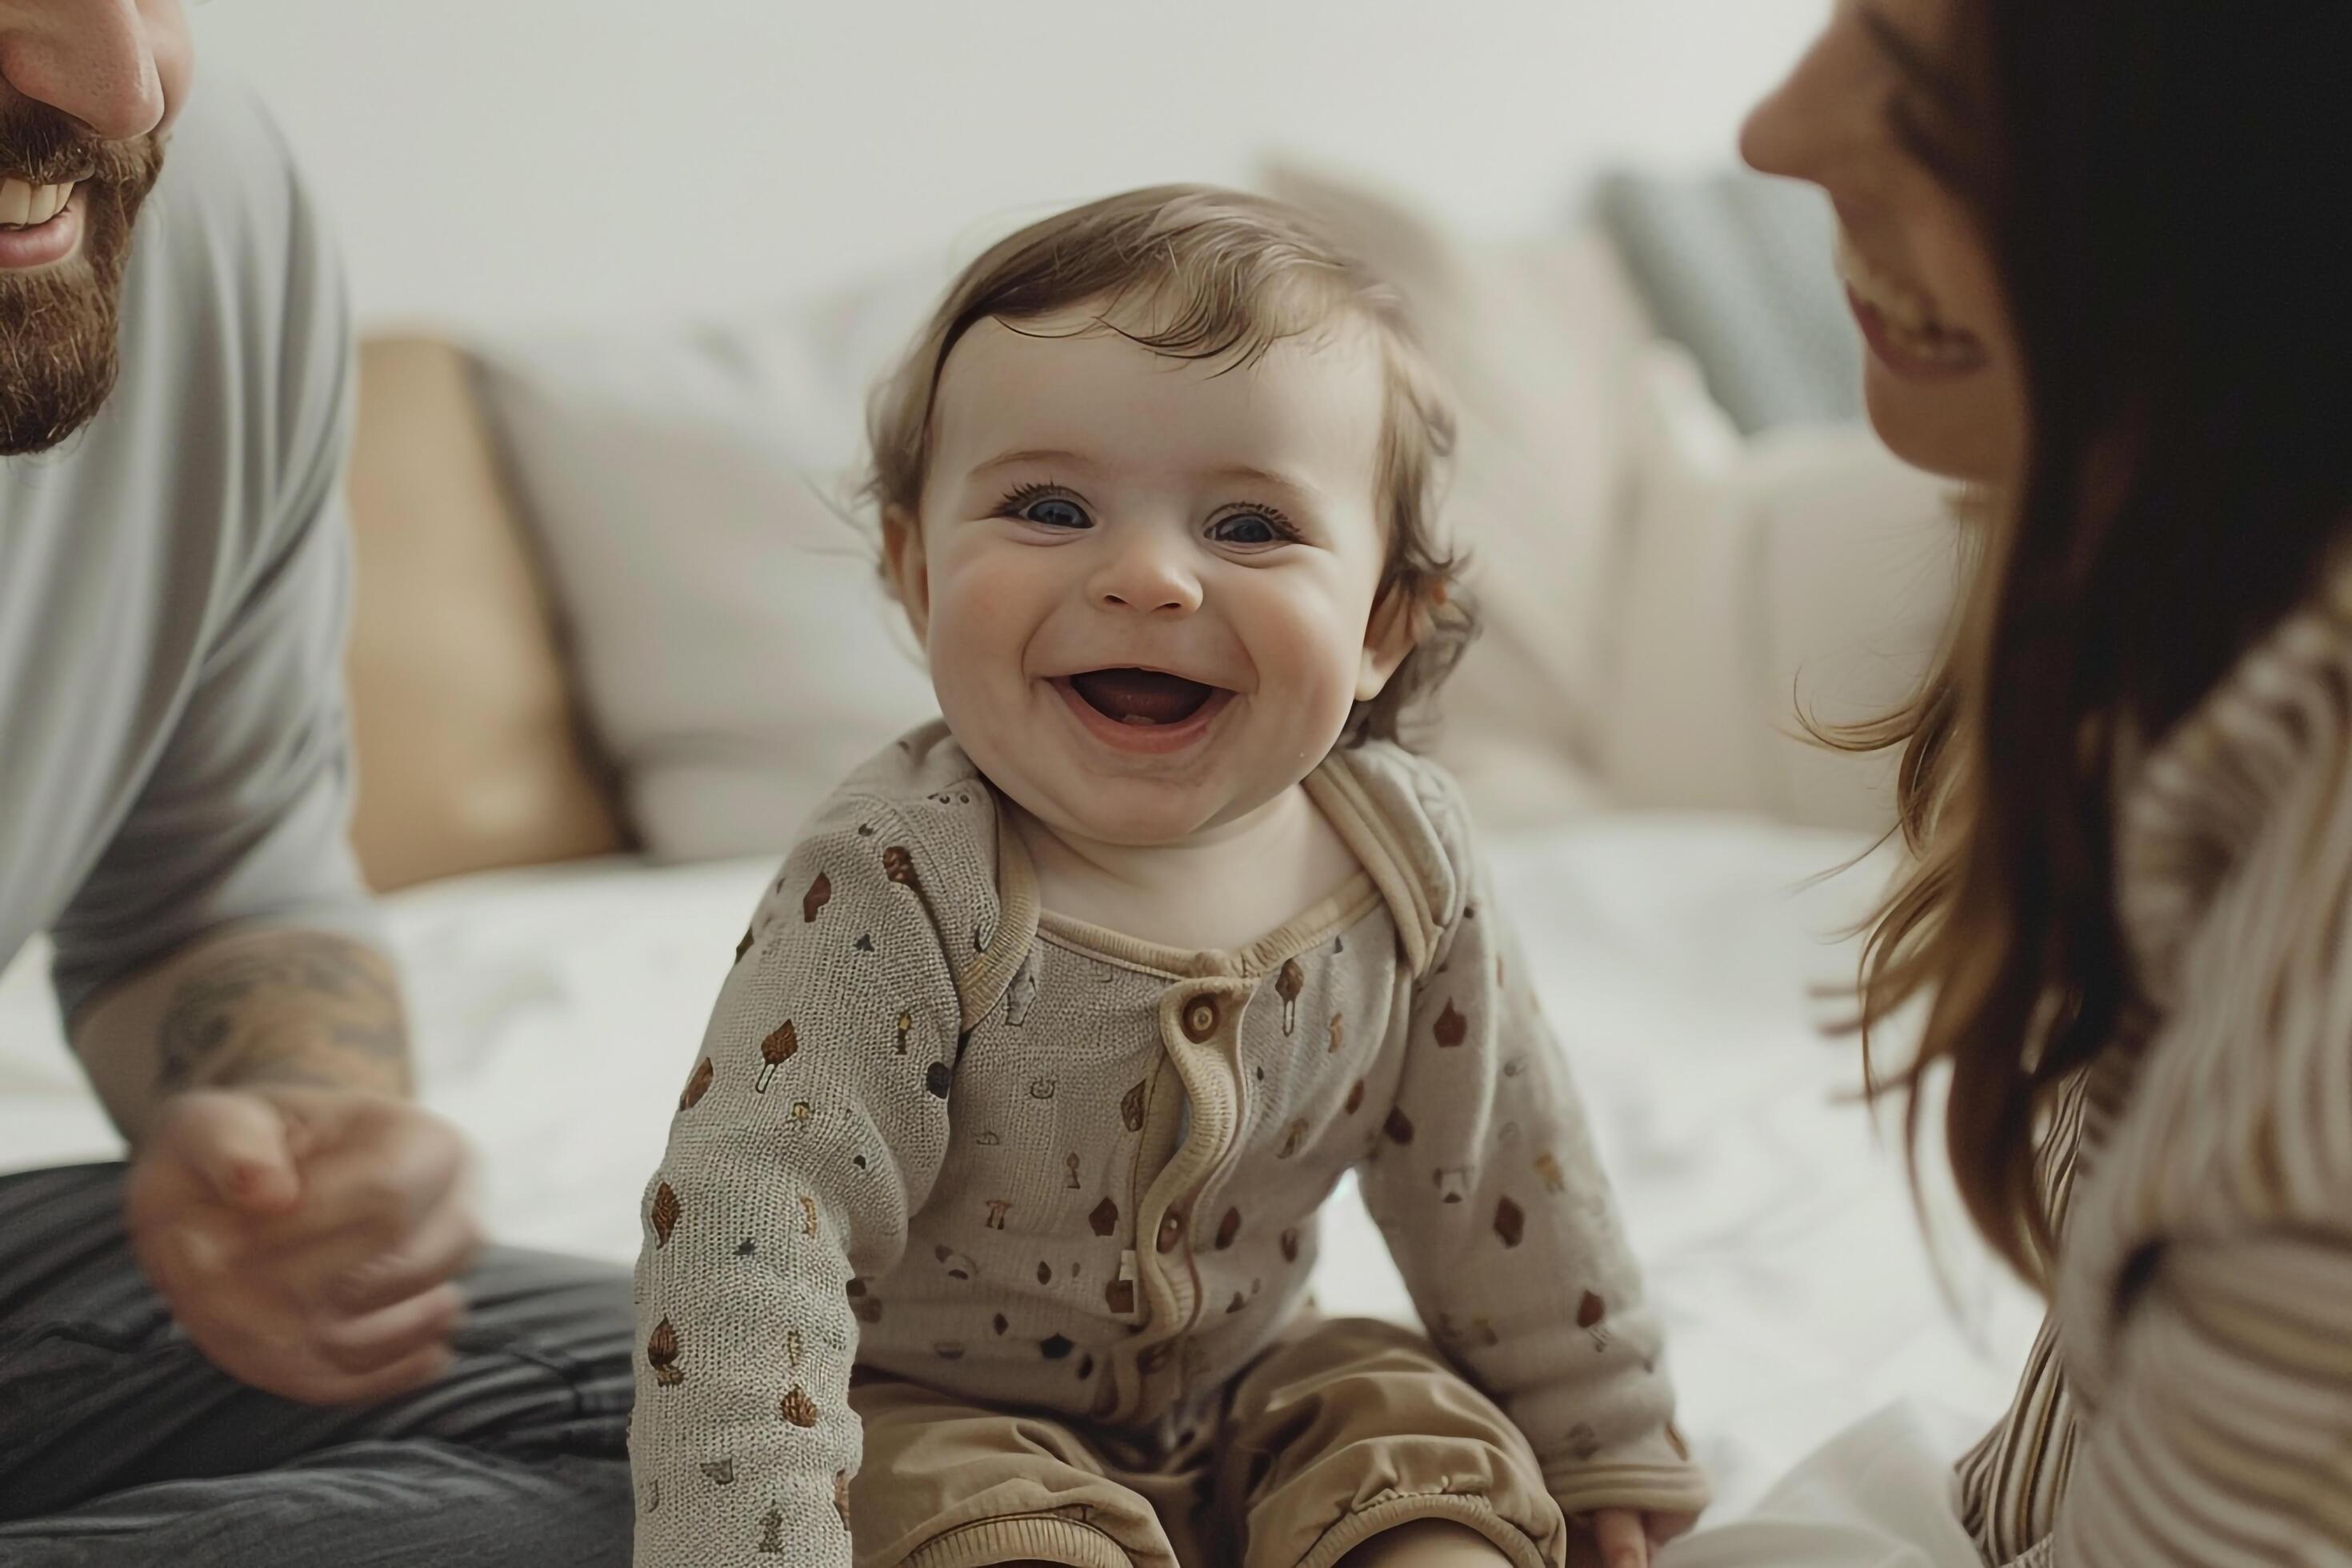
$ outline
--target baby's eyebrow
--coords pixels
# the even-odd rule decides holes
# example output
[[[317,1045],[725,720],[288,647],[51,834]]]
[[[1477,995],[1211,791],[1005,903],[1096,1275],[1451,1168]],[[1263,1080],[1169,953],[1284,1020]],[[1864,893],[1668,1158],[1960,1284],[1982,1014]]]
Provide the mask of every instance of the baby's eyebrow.
[[[1313,501],[1318,494],[1314,487],[1282,472],[1250,464],[1228,464],[1202,471],[1202,478],[1220,483],[1239,483],[1276,489],[1302,503]],[[992,457],[968,471],[975,479],[1002,468],[1026,466],[1051,466],[1093,471],[1098,465],[1081,453],[1061,448],[1018,448]]]
[[[1227,465],[1215,469],[1212,477],[1221,479],[1232,479],[1271,486],[1299,495],[1311,494],[1310,488],[1280,472],[1251,465]]]
[[[1024,448],[1005,452],[986,460],[970,471],[976,475],[1004,468],[1028,465],[1047,464],[1088,468],[1093,465],[1082,454],[1062,449]]]

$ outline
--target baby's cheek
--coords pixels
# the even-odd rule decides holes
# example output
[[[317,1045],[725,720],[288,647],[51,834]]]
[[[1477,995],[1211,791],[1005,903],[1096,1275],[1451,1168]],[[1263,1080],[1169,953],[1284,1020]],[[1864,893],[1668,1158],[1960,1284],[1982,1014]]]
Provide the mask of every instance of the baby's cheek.
[[[1278,704],[1317,732],[1328,730],[1335,740],[1352,706],[1361,659],[1364,633],[1345,607],[1314,596],[1298,596],[1265,607],[1253,647],[1254,661]]]
[[[1035,552],[982,549],[950,563],[932,577],[930,659],[935,670],[957,670],[985,680],[1018,677],[1023,652],[1051,595],[1035,572],[1023,570],[1024,558]]]
[[[994,710],[1020,689],[1020,659],[1026,629],[1021,622],[1017,576],[1000,568],[970,566],[934,577],[930,630],[926,651],[934,689],[945,717],[967,745],[997,731],[1009,716]]]

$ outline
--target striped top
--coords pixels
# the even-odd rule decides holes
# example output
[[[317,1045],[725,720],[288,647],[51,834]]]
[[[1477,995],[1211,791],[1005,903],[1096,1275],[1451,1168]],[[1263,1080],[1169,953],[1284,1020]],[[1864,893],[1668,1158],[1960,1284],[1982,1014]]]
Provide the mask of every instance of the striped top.
[[[2151,753],[2122,796],[2117,825],[2117,898],[2124,934],[2153,1016],[2103,1054],[2064,1095],[2045,1132],[2040,1179],[2060,1225],[2052,1309],[2010,1413],[1958,1469],[1962,1519],[1990,1563],[2017,1568],[2352,1563],[2352,592],[2350,565],[2239,663],[2212,695]]]

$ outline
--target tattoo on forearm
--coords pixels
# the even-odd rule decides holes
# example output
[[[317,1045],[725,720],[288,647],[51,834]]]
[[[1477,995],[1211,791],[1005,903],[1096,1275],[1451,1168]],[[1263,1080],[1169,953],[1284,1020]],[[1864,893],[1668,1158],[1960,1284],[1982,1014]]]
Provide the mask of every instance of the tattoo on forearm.
[[[263,1082],[296,1083],[403,1093],[409,1086],[406,1029],[399,994],[390,966],[380,954],[353,942],[314,931],[262,935],[229,948],[176,985],[166,1005],[161,1029],[160,1089],[168,1093],[198,1087]]]

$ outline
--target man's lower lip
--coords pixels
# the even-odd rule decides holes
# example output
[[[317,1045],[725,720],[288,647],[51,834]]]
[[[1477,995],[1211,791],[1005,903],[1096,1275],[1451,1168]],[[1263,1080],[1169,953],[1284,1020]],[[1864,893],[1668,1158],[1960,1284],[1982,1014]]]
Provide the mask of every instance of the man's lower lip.
[[[1085,731],[1111,748],[1140,754],[1167,754],[1183,751],[1200,740],[1232,700],[1233,692],[1220,690],[1186,720],[1171,724],[1132,725],[1120,722],[1091,706],[1067,679],[1056,679],[1050,683]]]
[[[26,271],[51,266],[68,259],[79,248],[84,230],[80,194],[77,192],[68,205],[39,227],[0,231],[0,271]]]
[[[1849,289],[1848,302],[1874,356],[1891,372],[1905,379],[1921,381],[1950,380],[1975,374],[1985,368],[1990,362],[1981,348],[1973,348],[1966,357],[1948,360],[1927,360],[1908,353],[1895,343],[1884,314]]]

